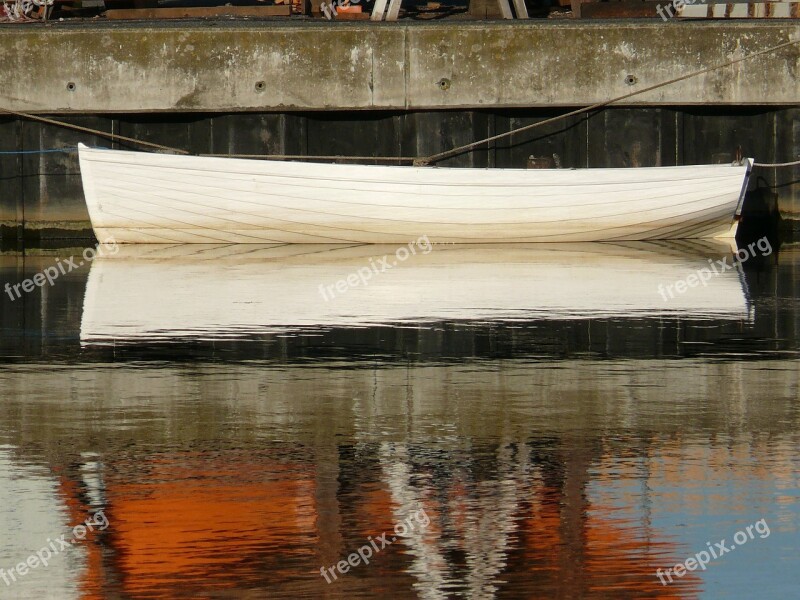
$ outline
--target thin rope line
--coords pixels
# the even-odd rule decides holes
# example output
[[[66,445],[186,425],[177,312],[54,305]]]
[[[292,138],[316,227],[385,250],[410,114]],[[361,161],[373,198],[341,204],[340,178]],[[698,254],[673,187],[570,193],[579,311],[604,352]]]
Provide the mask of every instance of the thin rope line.
[[[763,163],[753,162],[753,166],[770,168],[777,167],[783,167],[796,166],[800,165],[800,160],[782,163]]]
[[[101,137],[108,139],[122,141],[173,153],[186,155],[190,154],[188,151],[141,140],[82,126],[77,125],[58,120],[0,107],[0,113],[4,113],[31,120],[92,134]]]
[[[0,155],[26,155],[35,154],[58,153],[69,153],[77,151],[77,147],[68,147],[66,148],[57,148],[51,149],[31,150],[9,151],[0,151]]]
[[[328,155],[317,155],[313,156],[305,155],[275,154],[201,154],[198,156],[211,157],[236,158],[270,159],[279,160],[348,160],[397,162],[395,161],[410,162],[415,161],[419,157],[407,157],[403,156],[397,157],[352,156]]]
[[[591,111],[631,97],[635,96],[715,70],[727,67],[749,59],[776,51],[800,43],[800,39],[783,43],[748,55],[743,57],[709,67],[620,96],[538,122],[496,135],[423,158],[417,160],[413,163],[418,166],[424,166],[450,156],[461,153],[486,143],[507,137],[514,134],[529,130],[573,116]]]

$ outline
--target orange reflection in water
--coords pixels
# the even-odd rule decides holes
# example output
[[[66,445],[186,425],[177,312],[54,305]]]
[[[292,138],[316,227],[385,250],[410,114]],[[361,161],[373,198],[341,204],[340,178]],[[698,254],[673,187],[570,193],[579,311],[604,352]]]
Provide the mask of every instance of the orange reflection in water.
[[[269,573],[286,568],[288,562],[311,558],[316,544],[313,469],[306,465],[267,459],[255,460],[251,453],[237,452],[214,457],[192,454],[165,455],[137,467],[137,473],[116,473],[107,478],[108,516],[112,524],[113,567],[118,572],[124,592],[132,594],[157,593],[163,597],[185,597],[192,589],[203,590],[254,586],[268,578]]]
[[[106,515],[111,523],[101,542],[90,537],[85,544],[89,556],[80,581],[84,599],[104,598],[109,590],[134,597],[206,597],[209,593],[238,594],[251,590],[333,594],[338,597],[365,592],[390,577],[400,594],[424,588],[432,598],[460,589],[532,597],[618,597],[683,598],[695,596],[701,579],[692,572],[666,588],[655,575],[656,569],[674,564],[675,544],[615,507],[591,503],[584,492],[588,474],[568,469],[548,483],[524,470],[508,475],[504,493],[497,495],[498,482],[490,478],[481,484],[482,493],[459,472],[447,483],[431,478],[417,479],[414,485],[366,477],[349,490],[350,503],[339,497],[337,528],[320,527],[320,518],[331,523],[329,515],[320,515],[317,468],[308,461],[282,460],[252,452],[236,451],[213,454],[179,453],[161,454],[135,463],[107,464],[105,477]],[[431,522],[420,535],[407,537],[375,558],[375,563],[338,580],[335,587],[325,586],[318,569],[344,557],[369,536],[391,530],[398,519],[401,496],[410,504],[424,508]],[[85,520],[89,510],[79,501],[80,489],[67,477],[61,477],[61,487],[73,524]],[[336,480],[329,491],[336,497]]]
[[[536,588],[543,591],[528,596],[532,598],[568,597],[659,598],[695,598],[701,579],[690,572],[675,584],[664,587],[656,576],[656,570],[673,564],[677,544],[663,540],[661,532],[651,532],[652,540],[641,523],[618,517],[615,509],[585,502],[577,505],[565,501],[561,490],[557,488],[544,487],[532,490],[531,512],[525,519],[520,535],[523,547],[523,565],[514,566],[511,570],[533,573],[538,581]],[[523,586],[522,576],[511,576]]]

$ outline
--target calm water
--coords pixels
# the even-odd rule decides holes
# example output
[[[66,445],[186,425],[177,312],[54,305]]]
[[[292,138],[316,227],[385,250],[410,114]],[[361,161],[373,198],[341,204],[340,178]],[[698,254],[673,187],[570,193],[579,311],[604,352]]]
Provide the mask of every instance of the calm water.
[[[800,247],[757,246],[742,264],[697,281],[717,261],[733,262],[730,248],[713,244],[441,247],[399,258],[394,247],[201,247],[123,248],[113,255],[88,261],[25,294],[1,293],[0,357],[0,598],[455,598],[793,598],[800,587]],[[0,286],[18,284],[73,256],[77,266],[83,248],[0,254]],[[365,274],[385,256],[392,267]]]

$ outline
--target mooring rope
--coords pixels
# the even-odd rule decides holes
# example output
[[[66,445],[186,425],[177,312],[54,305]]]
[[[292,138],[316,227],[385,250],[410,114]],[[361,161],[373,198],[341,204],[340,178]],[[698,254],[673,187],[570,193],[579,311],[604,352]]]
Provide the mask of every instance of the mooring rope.
[[[309,156],[305,155],[284,154],[280,155],[262,154],[198,154],[198,156],[209,157],[239,158],[256,159],[294,160],[307,159],[332,160],[394,162],[411,162],[417,158],[404,156],[396,157],[352,156],[330,155]],[[14,150],[0,151],[0,156],[13,155],[30,155],[56,153],[73,153],[78,151],[77,146],[31,150]]]
[[[65,122],[24,112],[11,110],[0,106],[0,113],[4,113],[27,119],[83,132],[113,140],[122,141],[172,153],[189,155],[189,151],[137,139]]]
[[[620,96],[582,108],[571,111],[567,113],[483,139],[423,158],[418,159],[413,163],[418,166],[425,166],[443,159],[472,149],[483,144],[507,137],[514,134],[526,131],[570,117],[601,108],[620,101],[715,70],[720,69],[800,43],[800,39],[780,44],[739,58],[699,70]]]
[[[212,157],[235,158],[261,159],[282,160],[345,160],[368,161],[391,162],[414,162],[418,157],[407,157],[403,156],[397,157],[352,156],[328,155],[316,155],[312,156],[306,155],[278,154],[199,154],[199,156]]]
[[[800,165],[800,160],[795,161],[782,163],[762,163],[754,162],[753,166],[769,168],[796,166]]]
[[[73,147],[68,147],[48,149],[32,150],[0,151],[0,155],[30,155],[37,154],[60,153],[72,153],[77,151],[77,146]]]

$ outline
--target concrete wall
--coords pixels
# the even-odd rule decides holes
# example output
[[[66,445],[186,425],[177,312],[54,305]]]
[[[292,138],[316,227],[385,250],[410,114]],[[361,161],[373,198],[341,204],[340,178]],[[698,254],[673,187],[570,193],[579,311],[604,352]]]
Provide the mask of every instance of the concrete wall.
[[[0,105],[18,111],[99,113],[167,111],[180,112],[277,111],[347,109],[411,109],[568,106],[592,104],[800,37],[800,23],[790,21],[710,22],[619,21],[391,23],[183,22],[179,24],[53,23],[45,26],[0,26],[0,79],[3,83]],[[695,104],[780,105],[800,103],[800,44],[787,49],[633,98],[627,104],[691,105]]]

